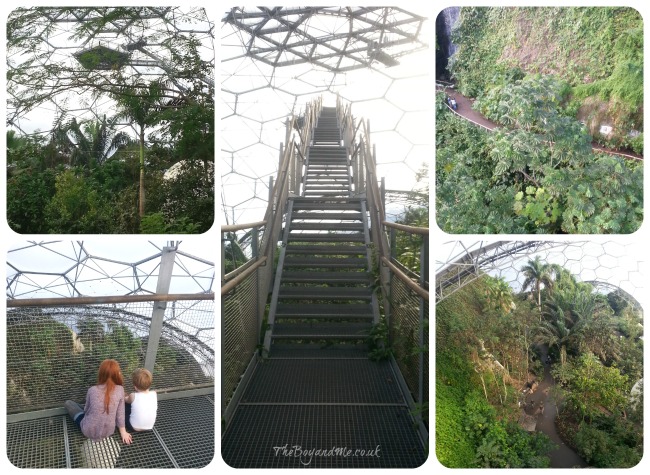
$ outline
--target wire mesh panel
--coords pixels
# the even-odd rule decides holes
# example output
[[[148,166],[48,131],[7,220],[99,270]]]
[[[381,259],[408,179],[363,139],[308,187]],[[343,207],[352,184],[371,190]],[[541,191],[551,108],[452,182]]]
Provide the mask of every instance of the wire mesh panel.
[[[47,418],[17,423],[7,423],[7,457],[12,464],[19,468],[66,468],[65,448],[63,435],[65,421],[63,417]]]
[[[144,367],[154,302],[135,303],[104,305],[86,305],[62,307],[25,307],[9,309],[7,313],[7,409],[9,413],[22,412],[61,406],[64,400],[71,399],[79,402],[84,401],[88,387],[96,384],[99,365],[104,359],[111,358],[119,362],[124,376],[125,390],[132,391],[130,374],[138,367]],[[213,301],[186,301],[168,304],[153,370],[154,380],[153,389],[162,389],[194,386],[200,384],[213,384],[214,375],[213,332]]]
[[[214,404],[208,397],[196,397],[168,400],[159,402],[157,422],[155,428],[172,456],[180,468],[199,468],[207,466],[212,460],[214,456],[214,441],[215,437]]]
[[[214,303],[211,299],[206,301],[175,301],[167,304],[160,343],[157,351],[154,375],[154,384],[156,388],[164,388],[168,389],[209,384],[214,385]]]
[[[223,370],[222,383],[222,402],[225,407],[258,344],[257,337],[257,272],[253,272],[247,278],[231,291],[222,297],[222,316],[224,328],[222,335],[223,359],[222,366]]]
[[[419,296],[408,288],[402,280],[393,276],[391,284],[391,305],[390,338],[395,358],[406,382],[416,402],[420,404],[429,400],[419,401],[420,375],[420,356],[423,351],[426,364],[422,369],[424,373],[425,389],[428,383],[428,352],[427,348],[428,338],[428,331],[424,327],[424,347],[420,347],[420,332],[422,325],[420,321],[420,310],[421,300]],[[425,299],[426,305],[424,310],[425,319],[428,314],[428,303]]]

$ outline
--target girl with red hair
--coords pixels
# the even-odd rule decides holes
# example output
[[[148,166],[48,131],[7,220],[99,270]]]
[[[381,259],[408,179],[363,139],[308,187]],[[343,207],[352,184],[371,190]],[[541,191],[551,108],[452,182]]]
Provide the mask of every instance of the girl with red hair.
[[[125,428],[125,416],[123,378],[118,361],[111,359],[106,359],[100,365],[97,385],[90,387],[87,393],[85,405],[83,408],[75,402],[68,400],[64,404],[70,416],[85,436],[95,441],[103,439],[112,435],[118,426],[124,444],[131,444],[132,438]]]

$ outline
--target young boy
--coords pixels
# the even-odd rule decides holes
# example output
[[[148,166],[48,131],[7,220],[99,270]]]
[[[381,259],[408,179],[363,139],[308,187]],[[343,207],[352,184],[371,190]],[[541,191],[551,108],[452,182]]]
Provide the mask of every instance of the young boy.
[[[136,369],[131,377],[135,392],[125,397],[125,411],[126,427],[128,430],[139,431],[151,430],[155,422],[157,410],[157,392],[148,390],[152,383],[152,376],[151,372],[143,368]]]

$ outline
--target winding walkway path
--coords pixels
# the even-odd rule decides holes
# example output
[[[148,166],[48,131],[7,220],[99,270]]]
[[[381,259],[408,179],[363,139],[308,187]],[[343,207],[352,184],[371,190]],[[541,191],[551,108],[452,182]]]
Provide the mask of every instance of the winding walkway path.
[[[551,464],[551,468],[564,468],[587,467],[587,463],[571,448],[565,444],[559,435],[555,424],[555,420],[557,416],[557,406],[553,397],[550,393],[555,384],[555,382],[550,372],[550,365],[544,364],[544,377],[535,392],[526,397],[526,402],[529,407],[538,407],[543,404],[544,409],[542,413],[538,415],[536,429],[545,434],[557,445],[557,448],[549,453]],[[544,346],[541,353],[542,361],[546,360],[547,349]]]
[[[489,131],[501,126],[496,123],[488,119],[479,112],[472,108],[474,100],[466,97],[453,89],[436,84],[436,89],[445,92],[450,97],[456,100],[458,107],[455,111],[447,105],[450,111],[459,116]],[[594,151],[622,157],[631,160],[643,160],[643,156],[631,153],[624,153],[603,147],[592,141],[592,148]]]

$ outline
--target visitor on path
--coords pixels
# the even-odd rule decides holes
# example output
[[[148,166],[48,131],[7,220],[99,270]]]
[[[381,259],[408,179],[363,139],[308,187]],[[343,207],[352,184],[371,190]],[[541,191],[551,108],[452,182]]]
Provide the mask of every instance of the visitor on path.
[[[455,99],[453,98],[450,99],[450,104],[451,108],[455,111],[457,110],[457,103]]]
[[[144,431],[153,429],[155,423],[157,410],[157,393],[149,389],[152,383],[152,373],[148,370],[144,368],[138,368],[132,375],[132,381],[135,392],[134,392],[125,397],[125,412],[126,428],[130,431]]]
[[[85,404],[83,408],[77,403],[70,400],[65,401],[64,405],[72,419],[86,437],[94,441],[110,437],[118,426],[123,443],[128,444],[132,443],[132,437],[125,429],[125,413],[123,379],[119,364],[115,359],[105,359],[99,367],[97,385],[90,387],[87,392]]]

